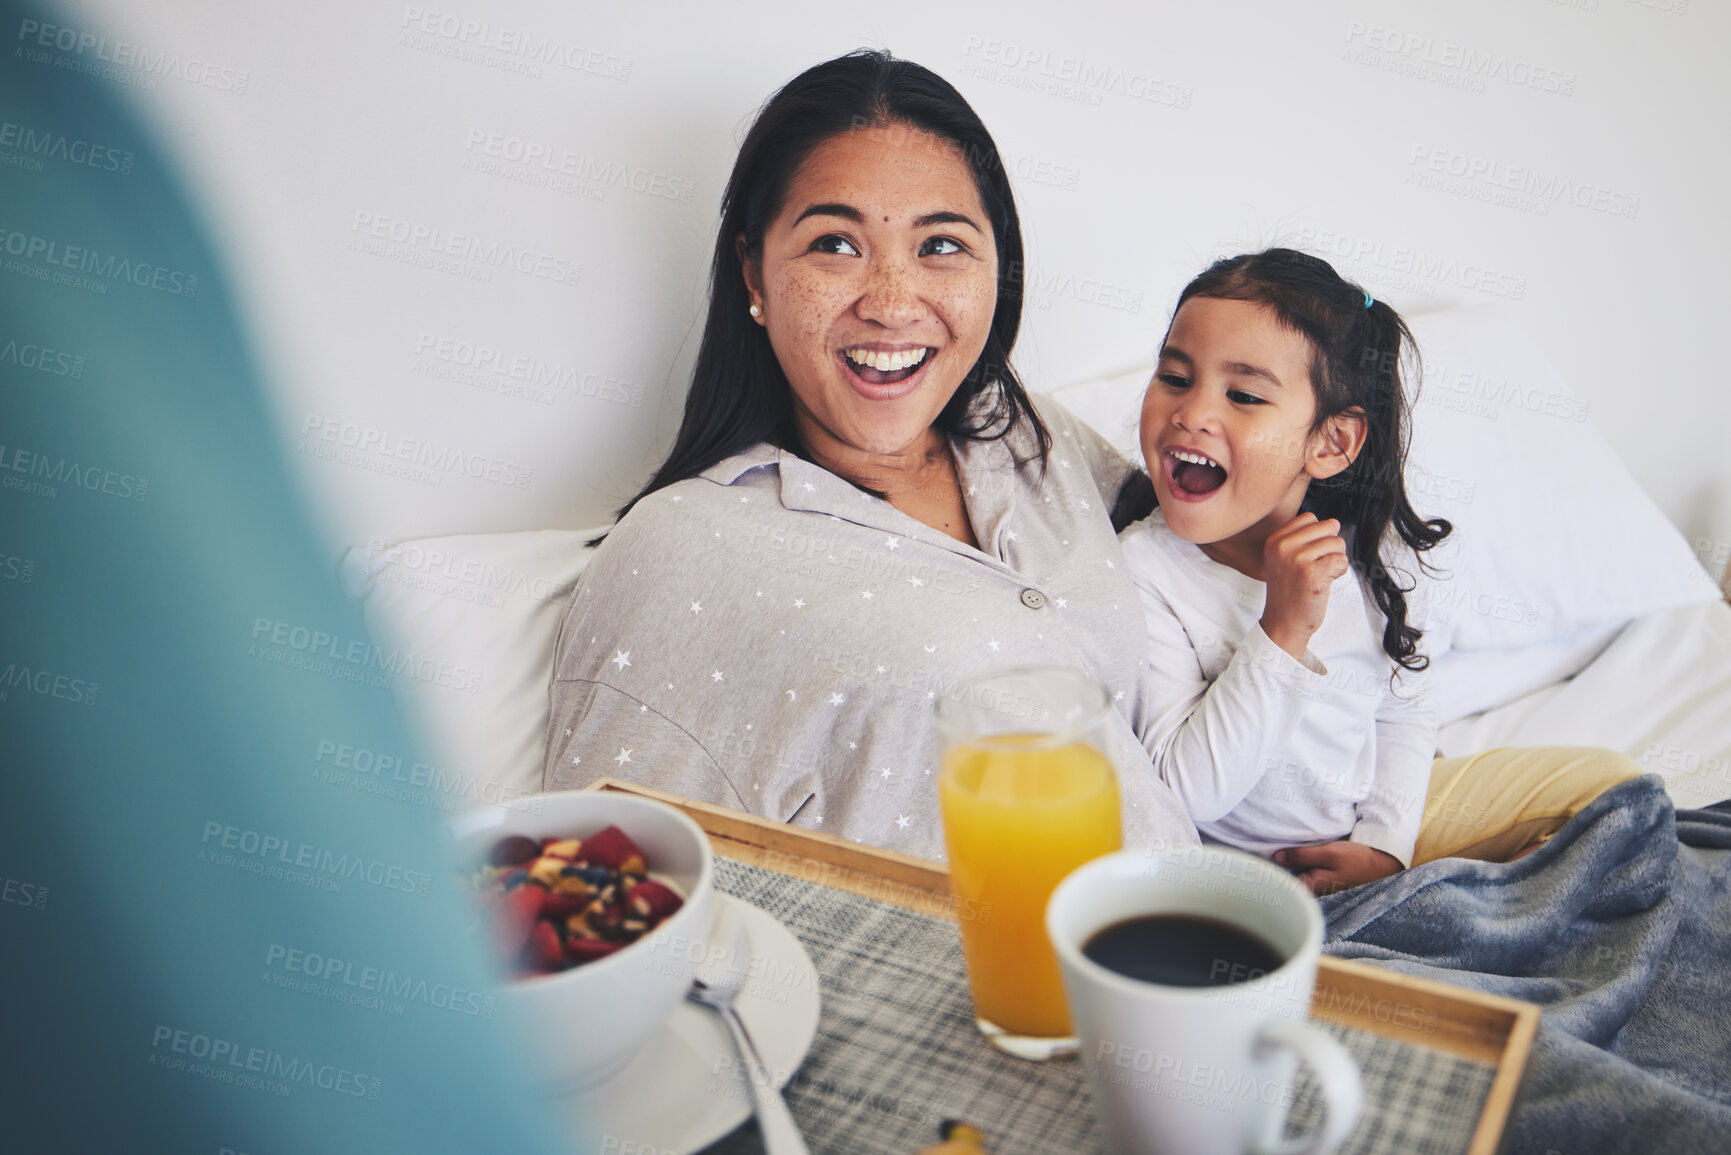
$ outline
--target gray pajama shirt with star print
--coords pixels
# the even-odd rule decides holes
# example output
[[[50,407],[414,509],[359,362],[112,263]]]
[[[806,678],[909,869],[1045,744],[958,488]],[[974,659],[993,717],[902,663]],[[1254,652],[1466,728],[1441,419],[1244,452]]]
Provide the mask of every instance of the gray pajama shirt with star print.
[[[1139,738],[1150,723],[1147,642],[1141,607],[1107,512],[1131,465],[1095,432],[1048,398],[1038,401],[1054,439],[1046,469],[1014,462],[1031,456],[1034,441],[1024,426],[1000,441],[953,441],[977,550],[929,527],[806,460],[768,445],[757,446],[642,500],[610,533],[582,576],[562,627],[555,657],[543,787],[571,790],[606,775],[929,859],[945,858],[936,787],[934,703],[966,676],[998,666],[1043,662],[1086,669],[1112,690],[1117,706],[1113,731],[1127,846],[1195,843],[1195,830],[1172,791],[1157,776]]]

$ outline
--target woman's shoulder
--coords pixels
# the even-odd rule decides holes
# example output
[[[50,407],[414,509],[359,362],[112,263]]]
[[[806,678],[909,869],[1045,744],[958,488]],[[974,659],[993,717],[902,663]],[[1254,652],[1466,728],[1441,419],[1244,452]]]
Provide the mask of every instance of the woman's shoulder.
[[[739,486],[758,487],[775,484],[780,451],[764,442],[725,459],[696,476],[677,481],[642,497],[608,532],[601,549],[616,541],[633,545],[658,545],[667,536],[687,533],[694,524],[716,516],[716,511],[738,501],[733,491]]]
[[[1109,510],[1116,503],[1125,484],[1138,470],[1138,466],[1096,427],[1071,411],[1060,401],[1049,395],[1040,395],[1035,402],[1039,412],[1051,431],[1055,449],[1066,449],[1081,453]]]
[[[1082,451],[1089,454],[1114,459],[1119,463],[1128,464],[1124,457],[1092,426],[1076,415],[1053,395],[1027,391],[1029,409],[1040,419],[1052,436],[1054,449],[1073,443]],[[1019,433],[1031,441],[1033,436],[1031,425],[1022,421]]]
[[[671,567],[687,571],[695,558],[709,553],[730,536],[722,531],[728,523],[736,521],[744,508],[739,498],[779,484],[776,468],[778,451],[769,446],[758,446],[728,458],[697,476],[677,481],[642,497],[607,531],[578,583],[579,601],[610,606],[637,604],[642,593],[654,589]],[[629,587],[627,597],[619,598],[621,587]]]

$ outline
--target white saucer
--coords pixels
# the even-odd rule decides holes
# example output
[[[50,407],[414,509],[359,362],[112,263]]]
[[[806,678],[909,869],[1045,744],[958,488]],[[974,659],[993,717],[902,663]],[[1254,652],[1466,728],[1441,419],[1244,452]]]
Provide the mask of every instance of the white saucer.
[[[652,1035],[621,1070],[603,1082],[556,1102],[570,1133],[592,1138],[588,1150],[654,1151],[659,1155],[691,1155],[726,1135],[753,1114],[750,1091],[730,1035],[719,1013],[683,1001],[656,1034]],[[752,963],[734,1005],[779,1087],[784,1085],[804,1059],[815,1037],[820,1007],[817,975],[807,952],[797,938],[769,914],[744,901],[717,892],[716,903],[730,903],[747,928]]]

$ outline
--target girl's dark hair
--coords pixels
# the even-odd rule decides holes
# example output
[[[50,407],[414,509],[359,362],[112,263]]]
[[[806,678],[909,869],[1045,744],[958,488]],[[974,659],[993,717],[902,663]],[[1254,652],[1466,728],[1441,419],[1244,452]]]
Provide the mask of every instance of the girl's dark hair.
[[[1021,322],[1024,258],[1019,219],[1007,173],[992,138],[973,109],[953,86],[927,68],[880,51],[862,49],[814,66],[788,82],[762,106],[742,144],[724,193],[712,265],[708,312],[680,427],[669,457],[643,489],[620,510],[621,518],[642,498],[678,481],[694,477],[724,459],[764,441],[809,458],[794,422],[790,388],[764,330],[752,320],[737,239],[743,235],[747,253],[755,256],[800,164],[822,142],[855,128],[906,125],[954,145],[969,166],[993,231],[999,267],[996,307],[983,351],[933,425],[945,433],[976,440],[1000,439],[1026,419],[1039,449],[1032,459],[1043,464],[1052,439],[1008,362]],[[990,404],[975,412],[975,401],[991,389]],[[909,148],[923,147],[910,130]],[[948,151],[932,149],[934,160]]]
[[[1402,359],[1417,363],[1415,340],[1406,323],[1391,307],[1340,276],[1327,261],[1292,249],[1275,248],[1217,261],[1184,288],[1177,306],[1194,297],[1250,301],[1269,309],[1281,324],[1305,337],[1312,350],[1310,376],[1317,404],[1311,434],[1321,431],[1328,419],[1358,408],[1364,415],[1366,442],[1352,464],[1333,477],[1311,481],[1303,507],[1321,519],[1335,518],[1348,530],[1348,556],[1385,617],[1382,647],[1401,668],[1424,670],[1429,660],[1416,647],[1423,632],[1406,621],[1408,586],[1401,586],[1385,564],[1380,550],[1390,527],[1413,552],[1421,568],[1427,568],[1422,555],[1453,532],[1446,518],[1421,519],[1405,494],[1404,473],[1410,426],[1410,405],[1402,381]]]

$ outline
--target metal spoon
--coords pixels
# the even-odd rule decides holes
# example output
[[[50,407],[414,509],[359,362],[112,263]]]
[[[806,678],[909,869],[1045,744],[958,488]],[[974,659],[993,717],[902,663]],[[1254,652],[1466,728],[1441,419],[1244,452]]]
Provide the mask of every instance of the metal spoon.
[[[808,1155],[808,1150],[787,1106],[733,1004],[744,979],[750,949],[746,927],[730,902],[721,902],[711,944],[725,948],[715,966],[701,968],[686,997],[718,1012],[728,1027],[740,1057],[745,1063],[759,1125],[767,1155]]]

